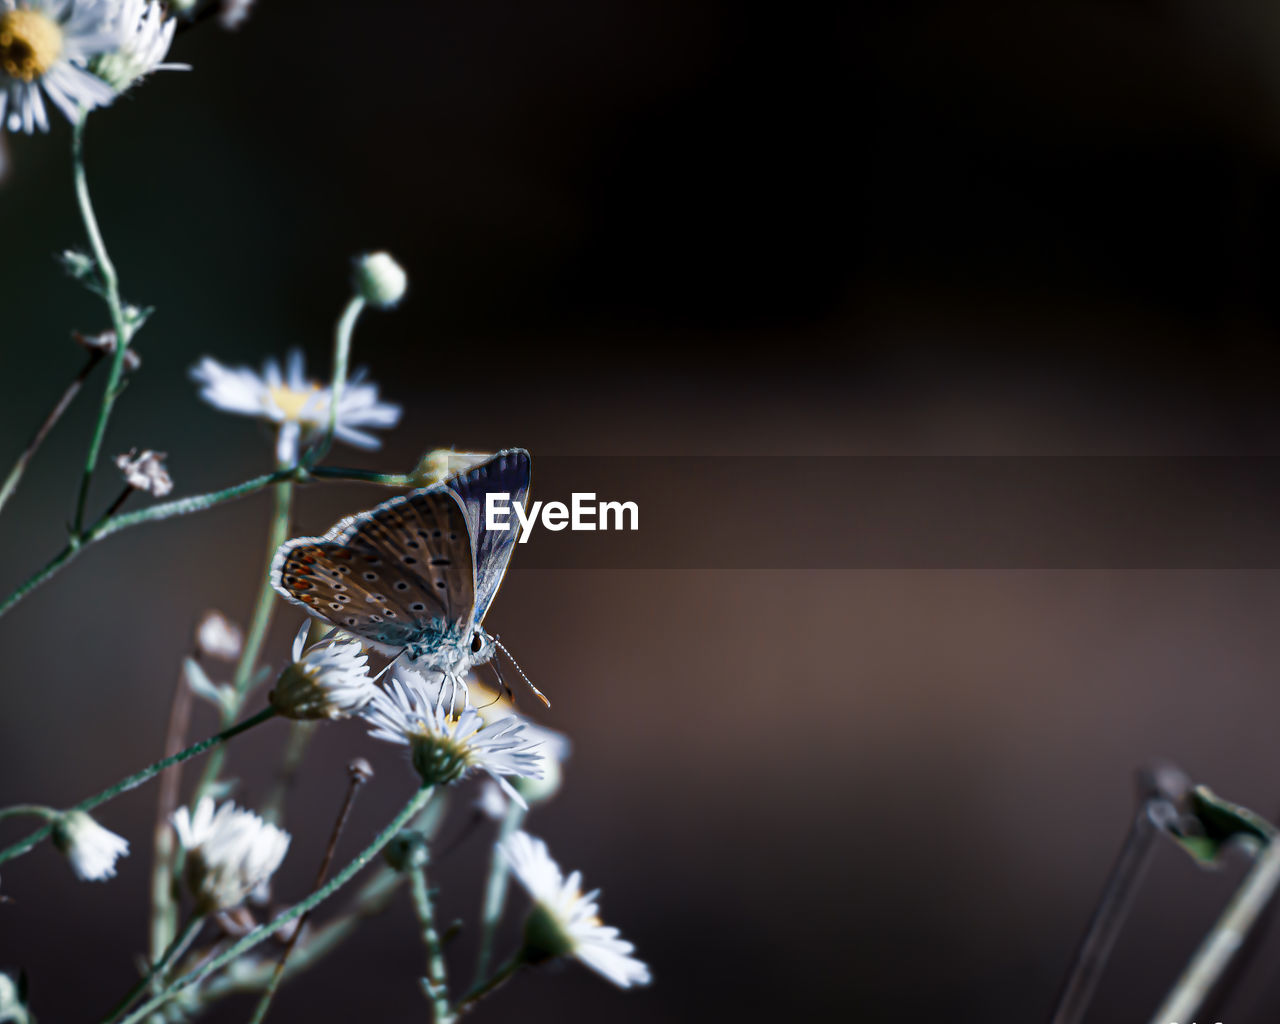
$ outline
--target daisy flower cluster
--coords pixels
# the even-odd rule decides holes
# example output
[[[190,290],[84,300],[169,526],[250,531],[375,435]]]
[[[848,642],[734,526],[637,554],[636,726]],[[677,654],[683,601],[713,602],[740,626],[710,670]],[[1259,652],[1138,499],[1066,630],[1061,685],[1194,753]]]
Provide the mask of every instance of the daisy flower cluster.
[[[75,122],[87,111],[109,105],[115,97],[155,70],[185,69],[187,65],[164,63],[177,26],[173,18],[165,18],[164,7],[156,0],[0,0],[0,122],[11,131],[49,131],[46,97],[69,121]]]
[[[310,375],[300,349],[264,362],[260,371],[204,356],[189,372],[200,399],[216,410],[266,425],[276,469],[210,493],[168,498],[188,470],[170,474],[167,454],[149,447],[104,448],[110,414],[126,382],[146,376],[133,344],[152,309],[126,302],[90,199],[83,153],[84,118],[158,71],[187,69],[168,58],[179,24],[216,13],[225,28],[239,27],[252,0],[0,0],[0,134],[50,131],[50,105],[71,122],[75,194],[90,251],[62,250],[61,263],[70,276],[103,300],[110,323],[71,334],[88,359],[0,487],[1,511],[36,449],[99,365],[108,376],[87,458],[75,467],[79,488],[66,549],[0,604],[0,616],[91,545],[127,527],[195,513],[260,490],[274,495],[268,562],[255,582],[256,603],[240,624],[215,611],[194,623],[171,702],[163,746],[148,766],[67,810],[29,803],[0,808],[0,819],[34,815],[43,827],[15,844],[0,844],[0,863],[50,840],[78,880],[100,882],[150,862],[150,924],[140,977],[105,1019],[123,1024],[195,1018],[216,1000],[239,991],[259,994],[253,1021],[263,1021],[279,984],[301,967],[288,961],[296,946],[316,961],[384,907],[401,885],[410,892],[428,957],[422,987],[437,1023],[454,1020],[517,971],[560,959],[576,960],[622,989],[649,983],[650,973],[629,942],[599,919],[598,892],[583,892],[580,873],[564,874],[544,843],[522,831],[525,818],[559,793],[571,747],[567,738],[516,711],[512,695],[483,686],[470,670],[499,646],[480,626],[476,604],[479,544],[474,504],[464,506],[462,473],[492,481],[513,464],[528,478],[528,453],[432,449],[406,474],[329,465],[333,443],[374,451],[402,413],[361,370],[348,373],[354,325],[364,309],[393,310],[409,291],[407,271],[387,252],[364,253],[354,261],[347,304],[338,322],[327,374]],[[333,865],[358,790],[373,782],[373,767],[358,756],[341,773],[345,789],[319,868],[287,910],[272,903],[298,881],[278,874],[294,841],[282,822],[297,773],[329,769],[304,757],[315,729],[345,721],[354,741],[388,743],[404,751],[410,796],[397,815],[346,866]],[[472,828],[493,830],[474,987],[450,996],[444,947],[426,874],[447,806],[470,788],[462,803]],[[382,529],[387,548],[342,546],[342,533],[288,540],[299,484],[335,480],[431,490],[343,520]],[[277,550],[288,552],[297,587],[325,587],[350,634],[320,617],[301,625],[283,662],[272,665]],[[135,847],[89,815],[88,810],[159,776],[149,857],[129,858]],[[415,588],[476,620],[472,646],[446,647],[434,670],[400,660],[423,637],[427,597],[405,592]],[[274,781],[261,791],[226,771],[227,744],[249,729],[274,720],[282,741]],[[519,945],[501,969],[488,970],[511,879],[529,896]],[[347,907],[310,926],[308,915],[362,869],[378,872]],[[25,980],[0,972],[0,1021],[28,1022]],[[428,563],[464,566],[472,572],[471,589],[407,569]],[[115,501],[97,508],[94,475],[113,451]],[[211,709],[220,730],[193,744],[189,736]],[[185,761],[207,758],[183,796]],[[401,511],[432,507],[435,524]],[[198,575],[183,570],[180,598]],[[120,513],[149,496],[149,508]]]

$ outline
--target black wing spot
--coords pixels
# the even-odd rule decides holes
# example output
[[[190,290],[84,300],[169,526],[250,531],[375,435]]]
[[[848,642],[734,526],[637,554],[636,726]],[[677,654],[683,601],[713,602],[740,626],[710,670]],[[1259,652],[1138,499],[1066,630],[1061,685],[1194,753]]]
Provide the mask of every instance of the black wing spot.
[[[405,564],[413,565],[417,563],[417,559],[412,556],[404,556],[402,560]]]
[[[365,572],[362,577],[367,581],[376,581],[378,577],[376,573],[370,572]]]
[[[395,589],[403,591],[408,589],[408,584],[404,581],[397,581],[394,585]]]
[[[420,547],[419,542],[414,540],[407,541],[407,546],[410,548],[416,549]]]
[[[410,605],[410,610],[414,612],[423,612],[426,608],[425,603],[417,602]]]
[[[329,606],[333,610],[337,611],[341,611],[343,606],[337,602],[331,602]]]
[[[444,557],[440,557],[431,559],[429,564],[432,566],[448,566],[452,564],[451,559]]]
[[[447,585],[444,580],[440,580],[436,582],[436,586],[441,589],[445,589]]]
[[[345,594],[336,594],[336,600],[340,602],[349,602],[351,599],[349,595]]]

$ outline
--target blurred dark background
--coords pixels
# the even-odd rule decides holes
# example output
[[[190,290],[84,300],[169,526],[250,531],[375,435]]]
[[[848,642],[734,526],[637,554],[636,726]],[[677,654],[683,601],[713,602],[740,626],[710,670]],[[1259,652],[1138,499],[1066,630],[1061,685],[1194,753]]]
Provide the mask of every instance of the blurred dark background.
[[[361,321],[355,357],[407,412],[380,453],[335,452],[336,461],[403,472],[429,447],[526,445],[538,456],[738,456],[759,500],[740,515],[809,544],[809,556],[791,568],[745,557],[739,569],[676,568],[654,548],[653,568],[514,567],[490,620],[555,704],[542,718],[576,743],[563,792],[529,826],[604,893],[602,909],[654,967],[652,989],[621,994],[580,968],[521,977],[478,1012],[491,1020],[760,1020],[793,1017],[1019,1022],[1044,1018],[1130,817],[1132,769],[1159,754],[1260,813],[1276,815],[1280,579],[1264,567],[1207,568],[814,568],[842,517],[774,515],[793,455],[1266,455],[1275,451],[1280,203],[1280,8],[1265,2],[850,4],[839,11],[680,2],[292,5],[265,0],[237,34],[206,24],[180,36],[171,54],[196,70],[157,76],[88,124],[89,177],[127,298],[159,309],[136,343],[146,363],[120,403],[107,446],[165,449],[180,493],[206,491],[267,468],[271,446],[255,425],[201,406],[185,373],[201,354],[253,365],[298,344],[322,373],[354,252],[386,247],[407,266],[412,289],[401,309]],[[244,618],[259,578],[268,501],[263,497],[107,540],[4,619],[0,800],[69,804],[158,755],[172,687],[195,621],[207,606]],[[123,989],[145,942],[152,787],[105,807],[99,817],[136,847],[110,885],[79,884],[49,847],[3,867],[0,962],[26,966],[41,1021],[95,1020]],[[5,465],[82,362],[67,332],[105,327],[98,303],[59,274],[51,254],[81,240],[70,189],[66,125],[44,138],[12,137],[0,204]],[[1094,1020],[1145,1020],[1229,895],[1241,869],[1204,875],[1172,848],[1162,850],[1100,991]],[[422,1021],[422,953],[408,906],[398,905],[279,1001],[282,1019]],[[305,892],[354,754],[375,757],[379,776],[359,805],[343,851],[352,854],[408,794],[409,768],[350,724],[325,729],[310,753],[287,821],[297,836],[278,891]],[[5,589],[60,548],[93,408],[83,399],[53,434],[4,518]],[[1276,1019],[1280,939],[1269,937],[1242,981],[1201,1016],[1241,1023]],[[487,837],[475,833],[437,868],[446,915],[474,919]],[[262,798],[284,727],[268,726],[232,750],[243,801]],[[337,485],[301,493],[296,528],[314,533],[382,492]],[[1276,536],[1264,510],[1239,522],[1237,542],[1271,552]],[[297,619],[281,614],[266,653],[279,665]],[[673,459],[666,502],[697,482]],[[210,1020],[243,1020],[250,1007],[227,1003]],[[467,933],[453,950],[456,975],[467,976]],[[93,500],[115,496],[109,469]]]

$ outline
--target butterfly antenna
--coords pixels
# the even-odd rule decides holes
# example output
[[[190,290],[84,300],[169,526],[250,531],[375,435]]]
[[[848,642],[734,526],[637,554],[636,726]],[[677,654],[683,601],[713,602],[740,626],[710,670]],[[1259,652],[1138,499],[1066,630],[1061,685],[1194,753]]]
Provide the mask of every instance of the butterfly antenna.
[[[525,682],[533,692],[544,704],[548,708],[552,707],[550,701],[531,681],[523,671],[517,662],[506,647],[499,641],[497,637],[492,637],[494,645],[502,650]]]

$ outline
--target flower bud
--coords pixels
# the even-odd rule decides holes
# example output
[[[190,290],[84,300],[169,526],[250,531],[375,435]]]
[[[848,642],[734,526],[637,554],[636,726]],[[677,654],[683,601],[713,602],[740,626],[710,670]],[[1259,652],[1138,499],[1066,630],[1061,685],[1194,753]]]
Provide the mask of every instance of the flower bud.
[[[61,816],[54,825],[53,842],[58,849],[66,855],[75,874],[81,881],[102,881],[115,876],[117,859],[128,855],[129,847],[128,841],[100,825],[87,813],[80,811],[69,811]]]
[[[393,308],[403,297],[407,287],[407,273],[386,251],[362,255],[356,262],[355,278],[354,283],[356,292],[369,304],[381,309]]]

